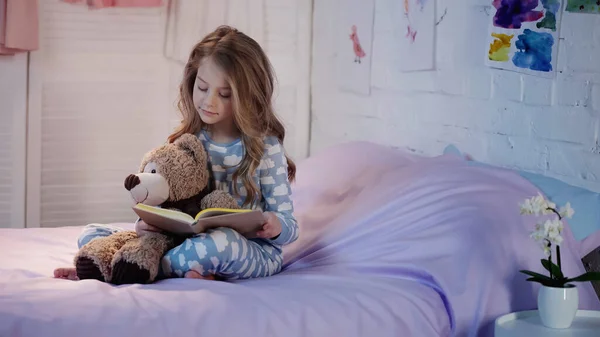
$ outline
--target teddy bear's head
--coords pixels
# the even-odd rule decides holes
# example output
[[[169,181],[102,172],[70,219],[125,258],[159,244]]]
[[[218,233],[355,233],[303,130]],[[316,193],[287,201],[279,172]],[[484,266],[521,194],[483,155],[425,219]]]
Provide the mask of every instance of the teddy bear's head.
[[[207,155],[201,142],[197,137],[191,134],[184,134],[172,143],[166,144],[152,150],[144,155],[138,174],[130,174],[125,180],[125,187],[130,193],[135,202],[154,206],[158,206],[168,201],[175,202],[187,199],[199,194],[206,188],[209,182],[209,173],[207,163]]]

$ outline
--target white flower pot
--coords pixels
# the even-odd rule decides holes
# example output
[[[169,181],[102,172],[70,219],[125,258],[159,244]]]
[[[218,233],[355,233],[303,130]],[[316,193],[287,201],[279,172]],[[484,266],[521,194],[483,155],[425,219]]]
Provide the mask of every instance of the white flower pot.
[[[562,329],[569,328],[571,325],[577,312],[579,304],[578,289],[573,285],[569,285],[565,288],[548,287],[542,285],[539,290],[537,298],[539,315],[543,325],[549,328]]]

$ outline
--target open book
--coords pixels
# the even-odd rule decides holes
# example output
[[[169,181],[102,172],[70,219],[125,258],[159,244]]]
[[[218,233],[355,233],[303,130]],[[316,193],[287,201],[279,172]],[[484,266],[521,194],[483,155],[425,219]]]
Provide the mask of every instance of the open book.
[[[133,208],[134,212],[146,223],[173,234],[182,235],[191,235],[205,232],[206,230],[218,227],[228,227],[234,229],[239,233],[247,238],[252,238],[256,237],[256,232],[259,231],[266,222],[262,211],[258,210],[215,208],[211,208],[203,210],[194,217],[182,212],[138,203]]]

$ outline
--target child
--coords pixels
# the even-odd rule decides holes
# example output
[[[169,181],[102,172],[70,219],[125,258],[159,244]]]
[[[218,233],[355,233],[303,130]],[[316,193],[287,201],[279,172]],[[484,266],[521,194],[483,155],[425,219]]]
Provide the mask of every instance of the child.
[[[203,233],[187,239],[180,245],[167,252],[161,262],[163,276],[170,277],[240,279],[269,276],[280,272],[283,260],[281,247],[298,239],[298,226],[293,214],[290,185],[295,176],[295,165],[284,153],[283,144],[285,132],[282,123],[277,119],[272,106],[272,97],[274,86],[271,65],[263,50],[253,39],[231,27],[221,26],[194,46],[184,70],[178,106],[183,116],[180,126],[168,139],[169,143],[186,133],[196,134],[201,140],[209,156],[217,188],[222,189],[232,194],[243,208],[261,207],[265,213],[265,223],[257,239],[247,239],[231,228],[221,228]],[[82,245],[95,237],[108,235],[117,229],[90,225],[84,231],[78,242]],[[72,268],[60,268],[55,271],[55,277],[76,279],[76,274]],[[158,230],[139,220],[136,224],[136,231],[139,235]]]

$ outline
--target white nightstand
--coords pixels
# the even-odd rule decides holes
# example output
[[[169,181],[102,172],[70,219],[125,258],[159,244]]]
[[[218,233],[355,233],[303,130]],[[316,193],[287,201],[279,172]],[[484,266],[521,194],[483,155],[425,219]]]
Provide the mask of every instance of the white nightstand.
[[[518,337],[522,336],[529,337],[535,337],[539,336],[550,337],[556,336],[583,337],[600,337],[600,311],[579,310],[570,328],[566,329],[552,329],[544,327],[541,322],[537,310],[531,310],[512,313],[504,315],[496,319],[494,337]]]

